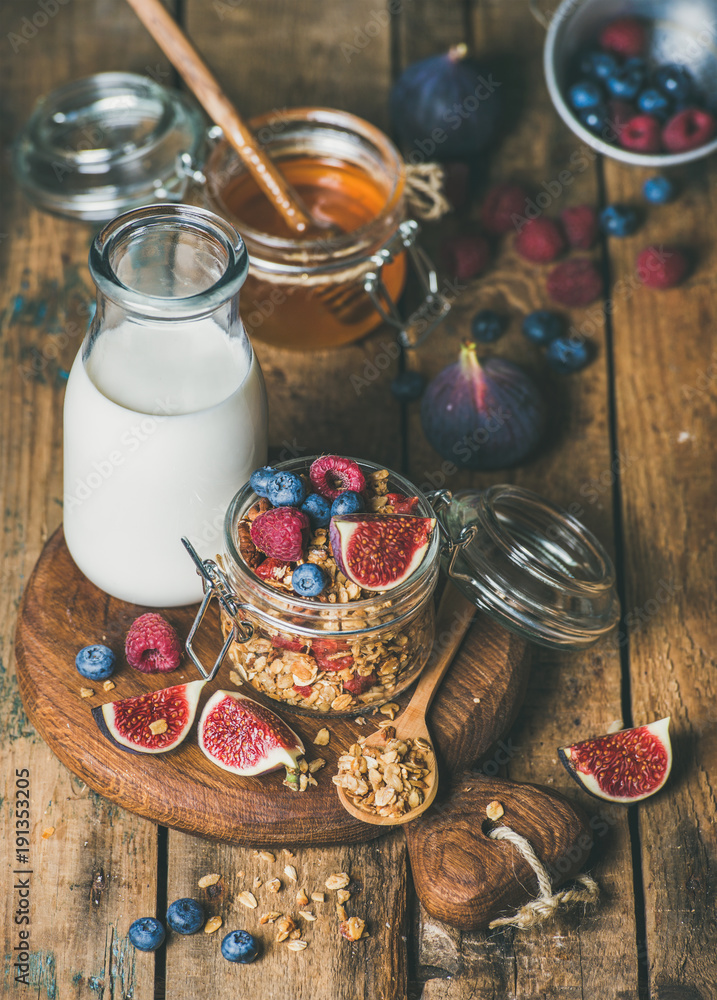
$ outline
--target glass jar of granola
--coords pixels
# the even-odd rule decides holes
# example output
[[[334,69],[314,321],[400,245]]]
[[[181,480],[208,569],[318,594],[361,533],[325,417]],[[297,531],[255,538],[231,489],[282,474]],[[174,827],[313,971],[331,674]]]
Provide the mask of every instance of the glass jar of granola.
[[[311,532],[307,560],[318,562],[331,581],[321,600],[298,597],[292,590],[290,579],[265,582],[252,570],[253,551],[246,544],[250,519],[261,511],[261,500],[248,485],[233,499],[225,519],[223,566],[232,591],[241,597],[241,623],[251,625],[254,635],[246,642],[232,642],[227,656],[242,679],[259,694],[301,712],[336,714],[357,714],[390,700],[414,681],[427,661],[434,637],[434,613],[433,596],[439,570],[439,531],[434,530],[424,559],[408,580],[388,592],[368,594],[342,575],[330,553],[327,528]],[[400,475],[363,460],[359,464],[366,478],[369,509],[390,510],[389,494],[416,495],[415,487]],[[307,472],[312,460],[296,459],[276,467],[299,474]],[[427,499],[419,494],[413,513],[433,519],[434,513]],[[225,637],[231,637],[235,620],[223,608],[222,623]]]

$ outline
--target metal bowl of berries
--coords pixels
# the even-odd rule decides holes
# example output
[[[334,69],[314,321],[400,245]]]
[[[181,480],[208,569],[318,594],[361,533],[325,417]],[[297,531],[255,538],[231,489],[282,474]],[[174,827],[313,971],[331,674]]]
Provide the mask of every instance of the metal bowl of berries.
[[[603,155],[637,166],[664,167],[686,163],[712,154],[717,148],[717,2],[712,0],[563,0],[550,20],[544,50],[544,73],[552,102],[565,123],[583,141]]]

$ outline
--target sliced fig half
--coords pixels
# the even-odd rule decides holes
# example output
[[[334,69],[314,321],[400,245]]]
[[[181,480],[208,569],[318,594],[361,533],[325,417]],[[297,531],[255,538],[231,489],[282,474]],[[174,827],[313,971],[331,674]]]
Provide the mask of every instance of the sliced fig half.
[[[330,539],[334,557],[345,576],[366,590],[380,592],[387,591],[400,585],[418,568],[426,554],[435,525],[435,519],[405,514],[371,514],[367,513],[332,517],[330,525]]]
[[[672,752],[669,734],[670,716],[647,725],[601,736],[558,749],[559,757],[569,773],[584,790],[598,798],[613,802],[631,804],[653,795],[663,787],[670,773],[672,762]]]
[[[193,724],[200,695],[206,680],[197,680],[105,704],[92,709],[93,716],[101,731],[109,740],[122,749],[134,753],[159,754],[172,750],[182,742]]]
[[[266,707],[239,693],[219,690],[208,701],[201,716],[198,729],[199,746],[209,760],[225,770],[241,776],[252,776],[268,773],[283,767],[296,771],[298,757],[304,753],[304,746],[299,738],[282,719]]]

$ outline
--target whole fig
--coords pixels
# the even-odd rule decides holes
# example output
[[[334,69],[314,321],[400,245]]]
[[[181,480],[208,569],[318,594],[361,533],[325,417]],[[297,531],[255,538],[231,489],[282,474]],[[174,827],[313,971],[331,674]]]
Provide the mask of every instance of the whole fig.
[[[421,418],[425,434],[430,444],[444,457],[460,467],[476,470],[502,469],[519,463],[533,451],[541,439],[545,423],[545,406],[540,393],[531,378],[519,366],[500,358],[491,358],[482,362],[477,358],[475,342],[464,340],[458,361],[442,370],[429,384],[422,400]]]
[[[466,45],[457,45],[444,54],[433,56],[409,65],[391,89],[389,103],[393,124],[409,163],[466,158],[485,148],[492,142],[501,119],[500,85],[486,68],[472,58],[468,58]]]

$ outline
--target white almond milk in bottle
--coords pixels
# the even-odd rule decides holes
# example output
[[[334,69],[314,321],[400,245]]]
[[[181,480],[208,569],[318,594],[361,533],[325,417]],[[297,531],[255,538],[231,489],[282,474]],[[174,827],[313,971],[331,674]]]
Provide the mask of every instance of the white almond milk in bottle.
[[[116,598],[153,607],[177,606],[201,599],[201,583],[180,539],[185,536],[202,551],[221,544],[223,517],[229,502],[254,469],[267,461],[267,407],[262,374],[238,314],[238,293],[247,273],[247,255],[242,241],[229,224],[204,210],[177,205],[145,207],[114,219],[96,238],[90,254],[90,269],[98,290],[97,314],[70,372],[64,407],[64,530],[68,548],[80,570],[96,585]]]

